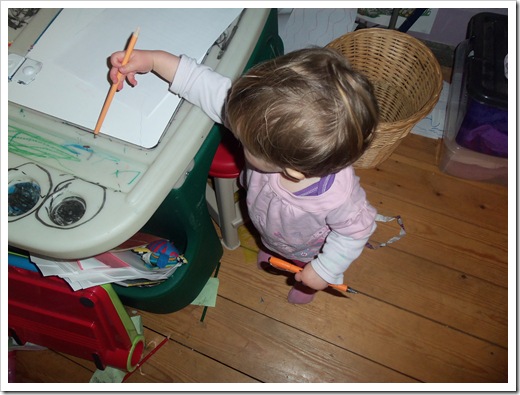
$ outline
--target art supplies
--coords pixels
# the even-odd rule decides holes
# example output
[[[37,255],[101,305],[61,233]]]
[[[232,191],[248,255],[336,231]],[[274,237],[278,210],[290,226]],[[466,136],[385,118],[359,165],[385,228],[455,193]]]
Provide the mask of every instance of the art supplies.
[[[41,257],[31,255],[30,259],[38,268],[44,276],[57,276],[62,278],[75,290],[83,289],[102,284],[113,283],[126,287],[133,286],[148,286],[155,285],[167,279],[181,266],[187,262],[183,255],[175,254],[175,258],[167,265],[155,266],[152,251],[145,252],[145,248],[139,248],[140,253],[129,250],[107,252],[90,258],[77,260],[60,260]]]

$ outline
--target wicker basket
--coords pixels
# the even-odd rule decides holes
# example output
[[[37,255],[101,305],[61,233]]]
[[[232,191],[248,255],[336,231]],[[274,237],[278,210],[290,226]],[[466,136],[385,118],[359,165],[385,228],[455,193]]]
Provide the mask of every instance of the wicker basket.
[[[366,75],[374,86],[381,116],[379,125],[368,149],[354,164],[354,168],[373,168],[388,158],[399,144],[402,138],[406,136],[417,123],[431,112],[438,100],[442,89],[442,76],[439,64],[430,49],[421,42],[410,35],[393,30],[376,28],[367,28],[340,36],[326,46],[336,49],[350,61],[354,69]]]

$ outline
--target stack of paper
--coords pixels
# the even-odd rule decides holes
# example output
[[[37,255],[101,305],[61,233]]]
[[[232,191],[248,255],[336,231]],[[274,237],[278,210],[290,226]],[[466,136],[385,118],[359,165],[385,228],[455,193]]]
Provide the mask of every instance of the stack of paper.
[[[278,14],[279,33],[284,45],[284,52],[288,53],[298,49],[316,46],[322,47],[337,38],[347,33],[354,31],[357,25],[355,22],[357,14],[357,9],[339,8],[296,8],[292,9],[279,9]]]
[[[140,255],[130,251],[121,251],[119,252],[109,252],[101,254],[91,258],[74,261],[54,260],[35,256],[31,256],[31,261],[38,266],[39,269],[44,276],[56,275],[62,278],[69,283],[73,290],[83,289],[107,283],[115,283],[125,286],[148,285],[153,285],[165,280],[173,274],[177,268],[183,264],[183,262],[179,262],[170,267],[162,268],[155,268],[151,269],[145,266],[145,262],[141,259]]]

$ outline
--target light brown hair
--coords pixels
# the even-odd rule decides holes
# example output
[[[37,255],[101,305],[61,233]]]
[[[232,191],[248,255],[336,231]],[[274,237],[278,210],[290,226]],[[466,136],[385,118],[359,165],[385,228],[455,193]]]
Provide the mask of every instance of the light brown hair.
[[[358,159],[367,147],[378,120],[378,109],[371,84],[363,75],[353,70],[349,63],[343,56],[332,49],[324,48],[308,48],[293,52],[255,66],[237,80],[232,86],[226,107],[228,125],[235,135],[252,155],[284,168],[293,168],[308,177],[319,177],[334,173],[350,165]]]

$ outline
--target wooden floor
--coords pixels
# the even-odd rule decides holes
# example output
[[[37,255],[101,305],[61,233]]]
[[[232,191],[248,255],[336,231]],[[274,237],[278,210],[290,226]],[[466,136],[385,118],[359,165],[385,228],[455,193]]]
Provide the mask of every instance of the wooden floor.
[[[149,351],[166,338],[170,338],[127,382],[140,383],[505,383],[516,378],[508,376],[508,322],[508,294],[508,187],[457,179],[440,172],[436,164],[441,141],[409,134],[388,160],[374,169],[357,171],[371,203],[384,215],[401,215],[408,234],[398,242],[377,250],[366,250],[345,274],[345,282],[360,293],[346,295],[334,292],[320,292],[313,303],[306,305],[291,305],[286,301],[291,275],[257,270],[255,263],[257,248],[253,234],[244,226],[240,228],[242,245],[239,249],[224,252],[218,276],[220,282],[216,307],[208,309],[203,319],[203,307],[190,306],[181,311],[165,315],[129,310],[142,316]],[[60,382],[88,383],[95,369],[94,363],[45,350],[17,352],[17,381],[22,382],[53,383]],[[380,224],[373,237],[374,241],[383,241],[399,232],[398,226],[393,223]],[[345,391],[354,388],[346,384],[339,387]],[[271,388],[252,386],[255,390]],[[181,388],[169,385],[170,391]],[[212,385],[207,390],[222,388]]]

